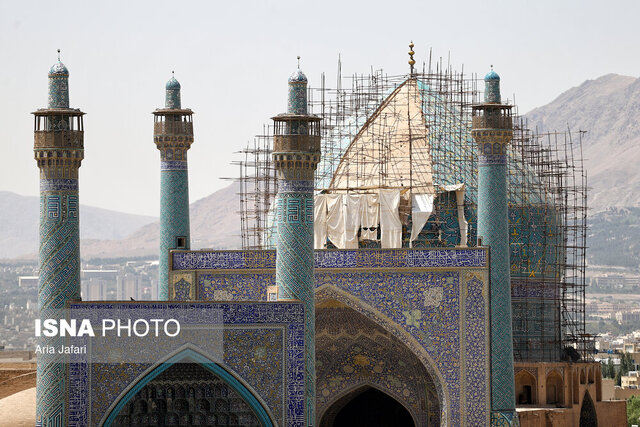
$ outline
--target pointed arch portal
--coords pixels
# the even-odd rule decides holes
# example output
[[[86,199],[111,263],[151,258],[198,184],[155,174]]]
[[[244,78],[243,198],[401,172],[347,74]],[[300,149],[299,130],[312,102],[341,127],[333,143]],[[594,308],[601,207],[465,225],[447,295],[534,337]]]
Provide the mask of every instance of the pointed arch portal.
[[[596,427],[598,426],[596,410],[593,401],[590,396],[589,392],[587,391],[584,396],[582,406],[581,406],[579,427]]]
[[[437,385],[422,361],[407,346],[391,333],[362,314],[338,300],[329,298],[319,298],[316,308],[316,371],[318,379],[316,392],[318,420],[320,426],[349,425],[358,420],[369,420],[360,425],[445,425],[441,418],[442,403],[438,395]],[[389,416],[400,421],[406,412],[409,422],[384,422],[375,424],[374,420],[386,420]],[[372,419],[369,414],[377,414]]]
[[[233,375],[220,365],[191,349],[187,348],[160,364],[148,373],[124,394],[110,412],[102,426],[153,425],[159,426],[190,425],[241,425],[271,427],[273,423],[264,407],[252,392]]]

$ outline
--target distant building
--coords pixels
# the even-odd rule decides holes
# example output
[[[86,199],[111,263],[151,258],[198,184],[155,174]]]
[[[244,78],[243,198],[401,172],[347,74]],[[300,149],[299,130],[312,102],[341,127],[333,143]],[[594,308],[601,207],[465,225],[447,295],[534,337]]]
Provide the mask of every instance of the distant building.
[[[132,298],[136,300],[143,300],[143,294],[142,281],[140,275],[128,274],[123,274],[118,277],[117,294],[117,300],[129,300]]]
[[[636,286],[640,285],[640,276],[632,276],[617,274],[608,274],[610,275],[598,276],[593,279],[594,284],[598,287],[603,288],[621,289],[629,287]]]
[[[629,371],[628,374],[629,375],[621,376],[621,386],[624,388],[635,388],[637,389],[640,384],[640,375],[638,371]]]
[[[23,289],[36,289],[38,288],[38,284],[39,276],[19,276],[19,287]]]
[[[99,300],[116,300],[116,287],[118,282],[119,270],[81,270],[81,293],[83,300],[90,300],[94,301]]]
[[[640,321],[640,309],[629,311],[619,311],[615,313],[615,318],[617,323],[621,325]]]

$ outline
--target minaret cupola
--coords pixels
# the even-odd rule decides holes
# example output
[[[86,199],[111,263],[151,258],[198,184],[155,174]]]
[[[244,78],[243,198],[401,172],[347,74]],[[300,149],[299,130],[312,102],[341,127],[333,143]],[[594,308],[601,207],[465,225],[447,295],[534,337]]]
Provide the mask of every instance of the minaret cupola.
[[[492,66],[491,70],[486,74],[484,78],[485,84],[485,103],[501,103],[500,84],[500,76],[494,71]]]
[[[181,99],[180,92],[181,86],[177,79],[176,80],[174,76],[172,71],[172,76],[170,80],[166,83],[165,87],[166,91],[165,102],[165,109],[181,109]]]
[[[52,109],[63,108],[69,108],[69,85],[68,87],[69,72],[65,65],[60,60],[60,51],[58,48],[58,60],[50,69],[48,75],[49,84],[48,85],[48,108]]]

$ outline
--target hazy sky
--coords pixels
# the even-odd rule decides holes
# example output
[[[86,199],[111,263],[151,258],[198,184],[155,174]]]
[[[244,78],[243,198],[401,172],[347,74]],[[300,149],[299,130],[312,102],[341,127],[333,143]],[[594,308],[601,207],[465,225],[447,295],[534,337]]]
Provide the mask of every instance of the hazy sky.
[[[219,177],[235,177],[239,171],[229,163],[270,117],[286,110],[287,76],[296,69],[296,55],[302,55],[302,66],[312,85],[319,85],[320,73],[325,71],[329,82],[334,81],[338,54],[342,56],[343,74],[368,73],[371,67],[384,69],[389,75],[407,72],[407,42],[414,40],[418,65],[427,60],[430,46],[436,57],[450,55],[454,68],[484,74],[492,63],[502,78],[503,97],[515,94],[521,113],[545,104],[569,88],[608,73],[640,76],[640,2],[636,1],[429,1],[316,1],[312,2],[238,1],[63,1],[44,2],[0,0],[0,83],[1,87],[0,110],[0,189],[26,195],[38,195],[38,174],[33,155],[33,119],[30,112],[47,105],[47,71],[56,60],[56,48],[62,49],[62,60],[70,71],[70,106],[85,111],[85,159],[80,170],[80,197],[81,203],[125,212],[159,215],[159,153],[152,140],[153,126],[151,111],[164,105],[164,85],[173,70],[182,87],[182,106],[194,109],[195,141],[189,153],[190,197],[193,202],[228,184]]]

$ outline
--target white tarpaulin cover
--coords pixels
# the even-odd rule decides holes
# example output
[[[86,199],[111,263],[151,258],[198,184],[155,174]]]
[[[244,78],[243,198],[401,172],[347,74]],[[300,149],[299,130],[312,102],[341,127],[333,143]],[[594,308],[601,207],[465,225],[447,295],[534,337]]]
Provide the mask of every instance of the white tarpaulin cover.
[[[321,194],[315,196],[314,211],[319,218],[322,214],[321,210],[324,209],[329,212],[325,213],[326,233],[323,240],[315,240],[323,238],[321,230],[314,235],[314,247],[318,249],[325,248],[321,242],[326,242],[327,236],[338,249],[358,249],[358,230],[360,229],[361,207],[361,200],[362,198],[360,194]],[[325,201],[325,208],[321,206],[323,198]],[[317,228],[314,223],[314,230]]]
[[[328,214],[327,215],[327,238],[338,248],[343,248],[345,243],[344,240],[345,235],[344,228],[344,219],[343,215],[344,211],[342,205],[342,194],[328,194],[326,198]]]
[[[325,199],[326,201],[326,208],[328,211],[326,219],[327,227],[327,236],[332,243],[339,249],[358,249],[358,239],[357,235],[360,227],[361,209],[361,199],[360,195],[341,194],[327,194]],[[317,204],[314,209],[322,209]],[[316,203],[318,202],[317,195],[316,197]]]
[[[343,197],[343,207],[344,211],[343,216],[345,223],[345,232],[344,245],[343,249],[358,249],[358,232],[360,228],[361,210],[361,196],[356,194],[345,194]]]
[[[433,211],[434,195],[432,194],[412,194],[412,228],[410,241],[415,241]]]
[[[320,194],[315,196],[314,207],[314,247],[319,250],[326,247],[327,237],[338,249],[358,249],[358,232],[362,227],[360,239],[377,240],[377,227],[381,228],[381,248],[400,248],[402,244],[402,226],[398,211],[401,194],[400,189],[380,190],[378,194]],[[411,242],[416,239],[433,211],[434,199],[433,194],[412,194],[412,221]],[[467,246],[468,223],[464,214],[464,204],[465,186],[462,184],[448,185],[440,187],[441,192],[455,191],[456,195],[457,211],[460,232],[460,246]]]
[[[338,249],[358,249],[358,232],[362,225],[368,229],[362,231],[364,238],[375,239],[377,234],[377,230],[370,231],[369,229],[378,227],[379,221],[379,194],[319,194],[314,197],[314,213],[315,217],[314,230],[314,249],[325,249],[327,237]]]
[[[467,244],[468,223],[466,220],[464,213],[464,206],[465,186],[464,182],[459,184],[442,186],[441,189],[448,192],[451,191],[456,191],[457,210],[460,233],[460,241],[459,245],[466,248]]]
[[[363,240],[377,240],[377,229],[379,226],[379,194],[361,194],[361,227],[362,227],[360,239]]]
[[[319,194],[314,197],[314,249],[323,249],[326,247],[327,235],[327,194]]]
[[[362,127],[343,155],[333,175],[329,188],[329,192],[345,192],[353,189],[374,191],[379,188],[402,188],[411,187],[415,193],[434,193],[432,162],[427,127],[422,106],[422,99],[417,81],[413,79],[408,79],[394,90],[383,102]],[[381,134],[381,129],[387,129],[389,133]]]
[[[381,238],[381,248],[401,248],[402,244],[402,224],[400,220],[398,211],[400,200],[400,190],[380,190],[380,216]]]

